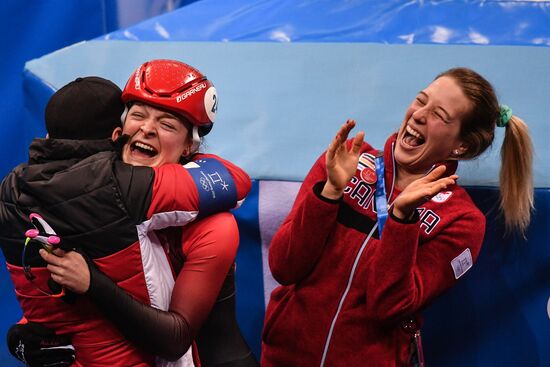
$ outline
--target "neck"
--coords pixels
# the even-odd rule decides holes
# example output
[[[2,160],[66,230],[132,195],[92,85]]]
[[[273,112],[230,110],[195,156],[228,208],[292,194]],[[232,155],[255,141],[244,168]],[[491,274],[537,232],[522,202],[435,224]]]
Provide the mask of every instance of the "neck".
[[[405,168],[399,165],[397,165],[396,170],[396,187],[401,191],[405,189],[411,182],[424,176],[425,174],[426,173],[421,173],[411,172],[409,171]]]

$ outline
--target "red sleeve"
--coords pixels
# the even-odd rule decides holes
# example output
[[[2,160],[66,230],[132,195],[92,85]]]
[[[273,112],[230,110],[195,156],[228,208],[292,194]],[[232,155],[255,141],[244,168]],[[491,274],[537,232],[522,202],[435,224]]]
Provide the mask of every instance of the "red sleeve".
[[[389,216],[383,231],[382,241],[377,241],[367,248],[369,259],[367,271],[367,310],[374,318],[391,320],[396,318],[408,317],[416,313],[444,291],[454,285],[457,281],[451,262],[470,253],[472,264],[477,259],[485,233],[485,217],[473,206],[469,211],[461,210],[442,230],[425,243],[419,244],[419,235],[421,228],[418,223],[401,223]]]
[[[147,213],[147,218],[151,218],[153,214],[178,210],[193,211],[197,211],[199,207],[199,196],[194,181],[191,176],[183,166],[179,164],[166,164],[159,167],[154,167],[155,176],[153,186],[153,198]]]
[[[269,247],[269,265],[273,276],[280,284],[287,285],[297,283],[309,274],[319,259],[329,236],[333,230],[338,210],[338,201],[324,200],[314,192],[315,188],[322,187],[326,180],[325,153],[316,162],[306,177],[299,191],[291,211],[274,236]]]
[[[239,234],[236,222],[232,214],[225,212],[212,215],[186,226],[182,238],[182,248],[185,258],[183,266],[177,278],[173,291],[169,310],[182,316],[188,322],[193,338],[206,319],[217,298],[222,285],[235,259],[239,241]]]
[[[146,352],[171,360],[177,360],[187,351],[214,304],[223,283],[234,261],[239,240],[236,222],[230,213],[226,212],[212,215],[188,225],[182,235],[182,243],[185,261],[176,281],[172,294],[169,310],[163,311],[142,303],[128,294],[94,266],[90,266],[91,280],[87,295],[104,314],[122,333],[127,339]]]
[[[196,182],[186,168],[180,164],[173,163],[154,168],[155,176],[153,184],[153,193],[151,203],[147,212],[147,218],[151,218],[156,213],[179,211],[197,212],[202,208],[199,198],[199,193]],[[233,185],[236,192],[236,201],[229,204],[222,202],[216,207],[214,211],[223,211],[231,209],[246,197],[251,188],[251,182],[249,176],[241,169],[235,165],[217,156],[210,154],[201,154],[194,157],[195,160],[206,158],[212,159],[221,163],[226,170],[231,179],[230,185]]]

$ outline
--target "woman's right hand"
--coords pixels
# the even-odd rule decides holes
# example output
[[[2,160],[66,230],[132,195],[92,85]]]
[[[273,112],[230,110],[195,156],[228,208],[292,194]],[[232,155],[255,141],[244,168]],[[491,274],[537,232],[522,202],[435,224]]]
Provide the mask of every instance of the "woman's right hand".
[[[355,120],[348,120],[339,130],[326,151],[326,158],[327,180],[321,194],[324,197],[335,200],[341,197],[347,184],[356,171],[364,136],[364,132],[358,132],[354,138],[352,145],[349,149],[345,145],[350,131],[355,127]]]
[[[75,293],[79,294],[83,294],[87,292],[90,286],[90,271],[87,262],[81,254],[75,251],[66,252],[60,249],[55,249],[53,253],[49,253],[45,250],[41,248],[40,253],[41,257],[48,263],[47,268],[50,272],[53,280],[57,283]]]

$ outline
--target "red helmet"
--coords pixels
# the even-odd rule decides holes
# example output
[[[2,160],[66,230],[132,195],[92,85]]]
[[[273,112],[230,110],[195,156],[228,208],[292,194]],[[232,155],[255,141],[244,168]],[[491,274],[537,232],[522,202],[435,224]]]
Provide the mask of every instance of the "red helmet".
[[[215,119],[218,104],[216,90],[212,83],[198,70],[184,63],[173,60],[153,60],[144,63],[133,73],[127,82],[122,94],[122,102],[140,101],[173,112],[182,116],[192,124],[197,127],[201,136],[209,132]]]

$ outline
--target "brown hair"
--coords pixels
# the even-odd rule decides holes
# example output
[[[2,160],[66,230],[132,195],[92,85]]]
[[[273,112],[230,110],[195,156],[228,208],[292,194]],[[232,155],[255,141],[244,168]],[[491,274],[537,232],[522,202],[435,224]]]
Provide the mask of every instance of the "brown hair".
[[[523,236],[530,222],[531,212],[533,208],[533,175],[532,171],[533,149],[527,126],[518,116],[512,116],[506,126],[505,135],[501,150],[500,191],[500,209],[504,215],[506,231],[519,231]],[[454,79],[461,88],[463,92],[473,105],[472,109],[462,122],[461,127],[461,138],[467,146],[467,151],[459,158],[464,159],[472,159],[478,157],[492,144],[497,121],[500,117],[500,107],[494,89],[490,83],[478,73],[468,68],[459,67],[450,69],[438,75],[436,79],[445,76]]]

